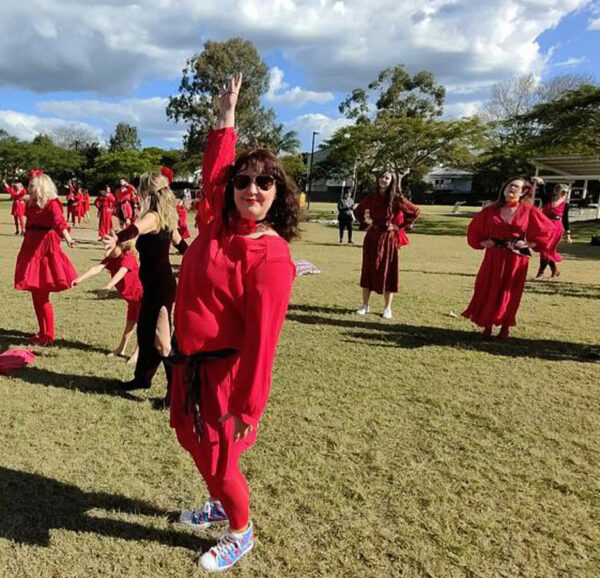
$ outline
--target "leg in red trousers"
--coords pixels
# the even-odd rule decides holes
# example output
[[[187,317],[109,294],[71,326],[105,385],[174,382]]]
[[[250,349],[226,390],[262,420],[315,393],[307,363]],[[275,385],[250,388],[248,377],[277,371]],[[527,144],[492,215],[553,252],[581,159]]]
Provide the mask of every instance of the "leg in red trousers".
[[[47,291],[40,290],[36,291],[32,291],[33,304],[40,329],[38,341],[43,344],[54,340],[55,336],[54,329],[54,320],[52,304],[49,299],[49,294]]]

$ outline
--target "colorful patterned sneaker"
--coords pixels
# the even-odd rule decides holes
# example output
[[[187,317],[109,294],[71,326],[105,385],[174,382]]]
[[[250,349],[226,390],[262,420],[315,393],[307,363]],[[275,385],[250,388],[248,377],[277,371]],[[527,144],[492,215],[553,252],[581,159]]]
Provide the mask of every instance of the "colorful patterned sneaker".
[[[243,534],[239,534],[228,531],[219,539],[218,543],[209,550],[200,556],[198,563],[205,570],[209,572],[221,572],[227,570],[252,549],[254,545],[254,536],[252,523],[250,523],[248,529]]]
[[[180,523],[188,525],[198,529],[208,528],[211,524],[218,523],[228,522],[228,518],[220,502],[208,500],[201,509],[183,510],[180,515]]]

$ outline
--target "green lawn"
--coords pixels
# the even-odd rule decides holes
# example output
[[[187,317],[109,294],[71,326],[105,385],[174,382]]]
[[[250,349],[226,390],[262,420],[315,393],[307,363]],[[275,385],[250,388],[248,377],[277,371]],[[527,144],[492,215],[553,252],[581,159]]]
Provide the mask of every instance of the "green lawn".
[[[482,341],[460,313],[468,302],[482,253],[468,249],[464,237],[468,216],[446,217],[450,207],[423,207],[424,215],[401,254],[401,291],[394,301],[394,320],[381,320],[382,299],[372,301],[374,313],[362,318],[351,312],[360,305],[360,232],[355,246],[337,245],[337,228],[320,223],[305,223],[303,240],[293,244],[293,256],[314,262],[323,270],[321,275],[298,278],[276,361],[271,399],[260,429],[258,443],[242,460],[252,488],[252,507],[258,538],[257,548],[233,572],[239,577],[511,577],[600,576],[600,248],[588,246],[588,225],[565,252],[560,282],[529,282],[511,341]],[[0,576],[89,577],[179,577],[202,574],[193,564],[197,550],[219,534],[217,528],[198,535],[171,522],[178,509],[202,502],[204,489],[190,459],[179,447],[164,411],[156,408],[165,388],[162,372],[149,393],[114,394],[114,381],[131,377],[131,368],[106,354],[118,343],[124,321],[125,304],[117,299],[97,300],[93,291],[107,282],[107,274],[71,291],[53,296],[59,346],[41,351],[34,365],[11,378],[0,378]],[[8,202],[0,202],[0,346],[20,344],[36,329],[29,295],[12,290],[13,263],[21,240],[12,235]],[[80,272],[102,258],[100,247],[87,242],[68,252]],[[314,206],[313,211],[326,216],[334,206]]]

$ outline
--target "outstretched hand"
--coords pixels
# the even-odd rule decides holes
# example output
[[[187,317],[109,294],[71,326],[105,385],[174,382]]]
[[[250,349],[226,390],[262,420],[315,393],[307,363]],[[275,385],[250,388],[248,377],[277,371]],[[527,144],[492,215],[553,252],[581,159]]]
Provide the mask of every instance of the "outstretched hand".
[[[252,426],[247,424],[238,418],[228,413],[219,418],[219,422],[223,423],[230,419],[234,419],[234,442],[240,441],[241,439],[245,439],[251,432],[254,428]]]
[[[113,251],[117,244],[117,235],[113,232],[115,231],[111,231],[111,232],[103,237],[102,241],[104,245],[106,250],[108,250]]]

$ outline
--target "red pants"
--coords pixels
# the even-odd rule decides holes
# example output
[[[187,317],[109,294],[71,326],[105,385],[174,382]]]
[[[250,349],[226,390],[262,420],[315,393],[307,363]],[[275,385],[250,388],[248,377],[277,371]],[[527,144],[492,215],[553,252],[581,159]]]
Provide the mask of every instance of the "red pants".
[[[210,462],[205,451],[203,452],[196,434],[193,430],[193,419],[192,412],[190,412],[183,426],[176,428],[176,433],[180,443],[191,455],[206,484],[212,498],[220,501],[229,519],[230,528],[237,530],[244,528],[249,522],[249,490],[246,478],[241,472],[237,460],[226,479],[218,475],[212,475]]]
[[[40,331],[39,332],[40,338],[48,338],[54,340],[55,336],[54,327],[53,307],[49,299],[49,292],[42,290],[31,290],[34,309],[38,322]]]

